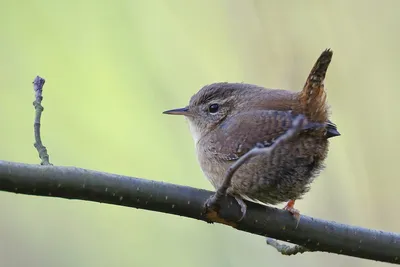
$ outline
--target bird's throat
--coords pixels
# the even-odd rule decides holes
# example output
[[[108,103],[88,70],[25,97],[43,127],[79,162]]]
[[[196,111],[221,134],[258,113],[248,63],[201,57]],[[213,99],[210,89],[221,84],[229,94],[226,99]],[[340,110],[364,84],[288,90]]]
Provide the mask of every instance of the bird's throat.
[[[196,147],[197,145],[197,144],[200,139],[202,134],[198,127],[190,118],[186,118],[187,122],[188,122],[189,128],[190,131],[195,144]]]

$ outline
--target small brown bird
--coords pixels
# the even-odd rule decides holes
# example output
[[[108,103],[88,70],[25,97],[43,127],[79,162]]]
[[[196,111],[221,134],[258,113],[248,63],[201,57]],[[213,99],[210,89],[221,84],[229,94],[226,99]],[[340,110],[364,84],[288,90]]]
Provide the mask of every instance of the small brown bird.
[[[234,175],[227,193],[234,196],[242,207],[244,215],[246,210],[243,199],[272,205],[288,201],[285,208],[298,218],[299,213],[294,207],[295,200],[300,199],[309,189],[310,184],[322,169],[328,150],[328,139],[340,135],[335,125],[328,118],[328,109],[324,87],[324,80],[326,72],[332,57],[332,50],[326,49],[319,57],[310,74],[302,91],[298,92],[265,88],[251,84],[239,83],[215,83],[204,87],[191,98],[189,105],[183,108],[165,111],[164,114],[183,115],[187,118],[196,148],[198,160],[205,175],[216,189],[223,184],[228,168],[242,156],[256,146],[269,147],[281,136],[291,128],[295,119],[298,115],[306,117],[307,122],[300,132],[290,141],[277,147],[272,154],[259,155],[252,158],[238,169]]]

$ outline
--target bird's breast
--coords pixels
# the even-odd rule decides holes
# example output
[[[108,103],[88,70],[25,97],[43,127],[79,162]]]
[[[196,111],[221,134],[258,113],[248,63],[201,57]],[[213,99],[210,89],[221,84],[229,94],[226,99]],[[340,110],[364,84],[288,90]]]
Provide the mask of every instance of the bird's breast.
[[[222,183],[225,176],[227,170],[232,162],[228,162],[221,159],[213,146],[209,144],[205,145],[204,146],[201,139],[196,146],[196,150],[197,158],[199,162],[201,169],[203,173],[206,177],[216,189],[220,187]]]

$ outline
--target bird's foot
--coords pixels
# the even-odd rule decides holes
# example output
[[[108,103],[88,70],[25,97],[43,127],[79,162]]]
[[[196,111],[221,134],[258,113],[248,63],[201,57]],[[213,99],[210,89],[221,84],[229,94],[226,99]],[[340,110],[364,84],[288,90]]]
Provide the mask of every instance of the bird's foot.
[[[298,225],[300,220],[300,211],[294,208],[295,200],[289,200],[285,207],[282,209],[289,211],[296,220],[297,222],[296,229]]]
[[[204,207],[206,211],[211,209],[217,212],[218,212],[219,206],[219,202],[220,202],[222,198],[222,194],[221,196],[217,190],[217,192],[205,201]],[[242,214],[239,220],[237,221],[240,222],[245,217],[247,210],[247,206],[246,204],[241,197],[234,195],[234,197],[240,208]]]
[[[219,194],[217,192],[207,199],[204,205],[204,207],[206,210],[209,209],[215,210],[219,208],[219,202],[221,197],[217,195]]]

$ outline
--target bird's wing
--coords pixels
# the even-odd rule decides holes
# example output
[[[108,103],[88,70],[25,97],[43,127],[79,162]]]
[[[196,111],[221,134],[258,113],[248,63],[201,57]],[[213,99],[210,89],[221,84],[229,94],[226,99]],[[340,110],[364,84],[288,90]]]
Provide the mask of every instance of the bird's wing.
[[[236,115],[225,120],[213,133],[215,135],[212,139],[216,140],[214,153],[218,154],[221,159],[228,160],[236,160],[251,149],[258,145],[268,146],[272,145],[274,141],[292,127],[293,122],[296,116],[289,111],[263,110],[259,111],[245,112],[237,114]],[[302,131],[310,131],[318,129],[325,128],[326,124],[308,122]]]

